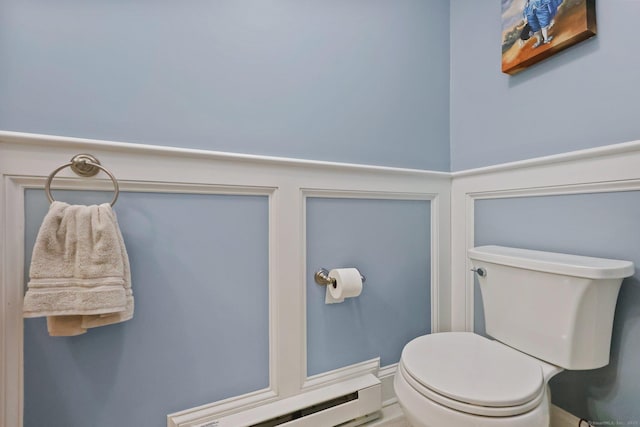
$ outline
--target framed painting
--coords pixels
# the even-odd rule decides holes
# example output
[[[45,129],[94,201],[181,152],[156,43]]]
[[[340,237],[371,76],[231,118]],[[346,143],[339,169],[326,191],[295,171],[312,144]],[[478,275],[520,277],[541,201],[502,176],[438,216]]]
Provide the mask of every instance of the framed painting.
[[[502,72],[512,75],[567,48],[596,35],[596,23],[595,0],[502,0]]]

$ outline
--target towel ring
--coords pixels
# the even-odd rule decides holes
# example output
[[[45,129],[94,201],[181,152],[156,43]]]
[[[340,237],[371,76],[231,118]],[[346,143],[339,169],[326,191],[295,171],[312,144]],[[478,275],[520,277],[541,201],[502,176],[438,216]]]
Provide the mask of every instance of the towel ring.
[[[89,154],[78,154],[72,158],[70,162],[63,165],[54,170],[48,177],[45,186],[45,192],[50,203],[55,201],[51,194],[51,183],[56,174],[65,168],[70,167],[74,173],[82,177],[92,177],[99,173],[100,170],[107,174],[112,181],[114,186],[114,196],[110,204],[113,207],[117,200],[119,195],[119,187],[118,182],[114,175],[109,170],[102,166],[97,158]]]

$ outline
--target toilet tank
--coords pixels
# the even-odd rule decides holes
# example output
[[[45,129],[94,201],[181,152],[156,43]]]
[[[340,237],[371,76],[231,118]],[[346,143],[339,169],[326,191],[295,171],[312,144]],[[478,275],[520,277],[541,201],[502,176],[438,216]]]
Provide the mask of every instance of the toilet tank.
[[[610,346],[615,306],[622,279],[634,274],[633,262],[546,252],[498,246],[482,246],[468,250],[474,269],[483,269],[485,275],[477,274],[483,301],[487,334],[499,341],[530,355],[566,369],[578,370],[599,368],[609,363]]]

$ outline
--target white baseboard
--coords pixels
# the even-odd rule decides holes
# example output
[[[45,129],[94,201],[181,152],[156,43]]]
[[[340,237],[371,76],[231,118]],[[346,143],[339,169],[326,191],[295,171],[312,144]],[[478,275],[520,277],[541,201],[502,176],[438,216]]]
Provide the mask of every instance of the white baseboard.
[[[376,374],[380,368],[380,359],[379,357],[351,365],[308,377],[303,384],[302,389],[305,390],[310,390],[324,386],[337,383],[348,379],[370,374]]]
[[[383,406],[389,406],[397,402],[397,400],[393,386],[394,377],[397,369],[397,363],[383,367],[378,370],[378,378],[380,379],[382,386],[382,396]]]
[[[551,421],[551,427],[578,427],[580,419],[566,411],[552,404],[550,409]]]

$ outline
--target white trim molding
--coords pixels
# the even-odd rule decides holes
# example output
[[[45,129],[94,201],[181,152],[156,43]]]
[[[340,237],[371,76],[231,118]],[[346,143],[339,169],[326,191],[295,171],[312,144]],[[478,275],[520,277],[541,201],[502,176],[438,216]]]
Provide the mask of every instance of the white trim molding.
[[[308,198],[337,198],[360,199],[393,200],[422,200],[430,202],[430,227],[431,245],[430,249],[431,259],[425,259],[425,263],[430,262],[431,266],[430,284],[425,282],[424,286],[430,286],[431,314],[431,332],[438,332],[442,330],[448,330],[450,314],[447,309],[449,298],[448,286],[450,261],[449,256],[450,208],[449,182],[436,181],[422,184],[412,189],[406,188],[403,192],[393,191],[359,191],[323,188],[301,188],[301,204],[300,208],[301,218],[302,254],[301,264],[303,269],[300,281],[304,284],[307,278],[306,263],[306,252],[307,244],[306,229],[306,207]],[[306,287],[304,287],[301,297],[300,304],[306,307]],[[306,352],[302,355],[305,371],[307,357]],[[306,315],[303,324],[306,343]],[[310,379],[306,379],[303,388],[307,387]]]
[[[397,399],[393,385],[394,377],[397,371],[398,362],[394,364],[390,365],[380,368],[378,372],[378,377],[382,384],[382,392],[383,406],[388,406],[396,403]]]
[[[43,176],[21,176],[4,174],[4,204],[4,236],[3,242],[12,249],[3,257],[2,268],[3,273],[0,300],[3,304],[1,341],[3,350],[0,359],[4,372],[2,384],[5,398],[0,400],[4,405],[0,414],[5,426],[21,426],[23,412],[23,326],[21,309],[22,305],[24,277],[24,193],[27,188],[43,188],[45,180]],[[129,192],[144,192],[259,195],[269,197],[269,254],[275,252],[279,240],[275,234],[276,226],[272,212],[275,208],[274,195],[277,188],[265,186],[235,186],[176,183],[156,181],[138,182],[119,179],[119,190]],[[274,360],[277,341],[276,323],[270,320],[269,327],[270,342],[269,349],[271,385],[268,389],[215,403],[216,409],[227,411],[240,402],[245,407],[272,400],[276,396],[274,381],[276,377]],[[90,186],[78,179],[63,178],[55,182],[56,189],[113,189],[107,181],[91,183]],[[270,291],[269,311],[271,316],[274,311],[275,301],[272,297],[276,267],[270,257],[268,282]]]
[[[0,426],[21,427],[23,406],[23,325],[21,312],[24,282],[24,192],[26,188],[42,188],[48,174],[78,153],[87,152],[97,157],[117,178],[122,191],[139,191],[216,194],[263,195],[269,197],[269,388],[180,412],[175,416],[196,418],[213,414],[235,412],[269,402],[297,395],[315,382],[336,381],[353,375],[353,366],[315,380],[306,376],[306,305],[304,299],[305,262],[304,257],[304,197],[309,194],[341,195],[345,197],[415,198],[431,200],[431,227],[433,240],[432,279],[432,308],[434,329],[448,330],[450,321],[449,276],[450,194],[451,182],[450,173],[245,155],[117,142],[0,131]],[[111,181],[102,174],[90,180],[79,178],[65,168],[56,177],[52,186],[57,189],[112,190]]]
[[[180,427],[194,426],[222,417],[255,408],[272,402],[277,401],[277,394],[272,390],[268,389],[230,398],[177,412],[167,415],[167,427]]]
[[[302,390],[310,390],[333,384],[352,378],[369,374],[378,375],[380,358],[376,358],[348,366],[315,375],[307,378],[302,386]]]

